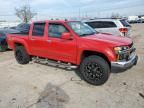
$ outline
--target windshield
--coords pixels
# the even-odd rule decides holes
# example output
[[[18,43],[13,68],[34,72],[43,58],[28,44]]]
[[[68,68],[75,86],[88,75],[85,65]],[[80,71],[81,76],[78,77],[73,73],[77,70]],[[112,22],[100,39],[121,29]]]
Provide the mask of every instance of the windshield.
[[[82,22],[78,21],[74,21],[76,22],[68,22],[68,24],[74,31],[76,33],[80,36],[86,36],[96,34],[96,31],[92,28],[86,24]]]

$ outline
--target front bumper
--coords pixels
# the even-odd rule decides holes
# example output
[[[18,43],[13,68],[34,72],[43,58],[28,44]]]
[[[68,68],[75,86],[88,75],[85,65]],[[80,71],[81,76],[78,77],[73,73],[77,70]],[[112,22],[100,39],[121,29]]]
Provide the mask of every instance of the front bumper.
[[[111,62],[111,67],[113,68],[126,69],[127,69],[133,66],[134,65],[136,65],[138,60],[138,56],[136,55],[134,55],[129,61],[117,62]]]

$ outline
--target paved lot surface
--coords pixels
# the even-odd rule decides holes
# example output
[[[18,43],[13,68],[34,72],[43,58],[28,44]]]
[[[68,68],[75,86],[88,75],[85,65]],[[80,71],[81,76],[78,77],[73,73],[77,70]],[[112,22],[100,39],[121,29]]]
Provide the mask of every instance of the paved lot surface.
[[[133,25],[132,37],[135,41],[135,45],[137,48],[137,52],[140,58],[138,64],[138,65],[127,71],[120,73],[112,73],[107,83],[102,86],[93,86],[88,84],[83,81],[76,75],[75,71],[70,71],[56,68],[49,66],[42,65],[34,63],[31,63],[27,65],[21,65],[17,64],[14,58],[12,50],[4,53],[0,53],[0,108],[144,108],[144,50],[144,24]]]

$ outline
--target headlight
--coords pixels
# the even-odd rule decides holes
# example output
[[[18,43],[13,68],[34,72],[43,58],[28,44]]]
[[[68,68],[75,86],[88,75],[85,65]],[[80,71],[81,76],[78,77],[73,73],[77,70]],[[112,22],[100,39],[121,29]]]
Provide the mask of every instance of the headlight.
[[[119,47],[115,47],[114,50],[115,51],[117,60],[127,60],[128,59],[130,54],[129,49],[129,47],[127,46],[121,46]]]
[[[122,46],[120,47],[115,47],[114,50],[116,53],[117,54],[121,52],[129,49],[129,47],[127,46]]]

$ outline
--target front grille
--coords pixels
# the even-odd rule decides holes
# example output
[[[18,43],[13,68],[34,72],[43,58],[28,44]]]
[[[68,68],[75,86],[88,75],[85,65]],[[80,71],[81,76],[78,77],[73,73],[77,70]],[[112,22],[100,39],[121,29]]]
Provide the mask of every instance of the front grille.
[[[119,60],[126,60],[126,62],[129,58],[129,54],[127,53],[123,54],[120,54],[119,56]]]

